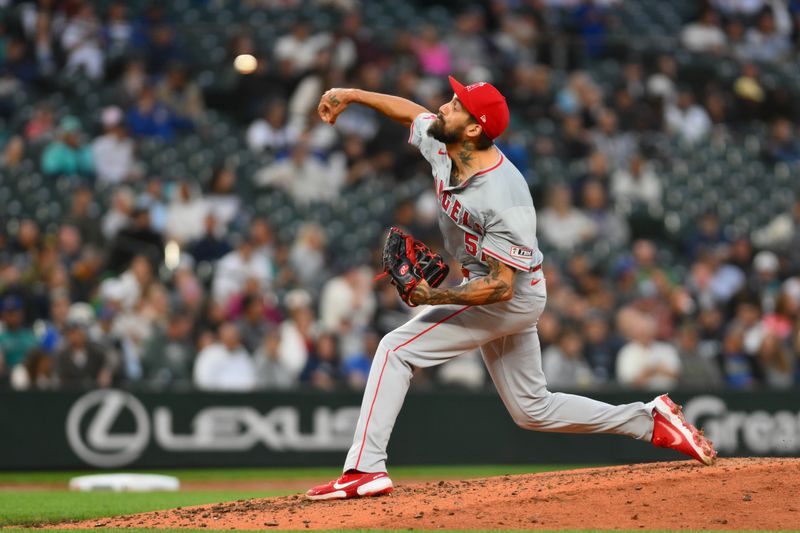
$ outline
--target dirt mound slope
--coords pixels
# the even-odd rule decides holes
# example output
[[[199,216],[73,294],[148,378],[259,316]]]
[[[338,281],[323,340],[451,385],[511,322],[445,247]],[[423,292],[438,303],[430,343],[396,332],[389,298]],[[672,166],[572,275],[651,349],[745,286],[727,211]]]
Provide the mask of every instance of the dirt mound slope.
[[[391,495],[356,500],[311,502],[300,495],[276,498],[255,499],[66,524],[60,527],[128,527],[238,529],[368,529],[617,529],[768,530],[795,529],[800,525],[800,459],[723,459],[710,468],[691,462],[668,462],[456,481],[444,481],[399,485]]]

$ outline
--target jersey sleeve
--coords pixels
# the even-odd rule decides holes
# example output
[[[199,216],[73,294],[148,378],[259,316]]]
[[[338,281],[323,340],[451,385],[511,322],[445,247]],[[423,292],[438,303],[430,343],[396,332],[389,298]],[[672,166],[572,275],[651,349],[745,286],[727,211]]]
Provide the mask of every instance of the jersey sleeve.
[[[444,149],[445,145],[442,143],[427,135],[428,129],[436,118],[436,114],[426,112],[420,114],[415,118],[410,127],[410,132],[408,142],[419,149],[424,158],[430,161],[432,155],[437,153],[440,149]]]
[[[542,263],[542,255],[538,248],[538,243],[536,237],[536,217],[534,208],[529,206],[519,206],[510,208],[498,214],[487,223],[482,241],[482,252],[518,270],[525,271],[531,271]]]

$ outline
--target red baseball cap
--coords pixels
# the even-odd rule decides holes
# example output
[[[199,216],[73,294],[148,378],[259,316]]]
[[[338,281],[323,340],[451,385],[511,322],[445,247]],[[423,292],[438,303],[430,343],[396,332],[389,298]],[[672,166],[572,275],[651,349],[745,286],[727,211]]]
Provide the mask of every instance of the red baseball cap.
[[[465,87],[452,76],[448,77],[451,86],[456,95],[463,105],[478,122],[488,137],[493,140],[504,132],[509,122],[509,112],[505,98],[494,86],[486,82],[478,82]]]

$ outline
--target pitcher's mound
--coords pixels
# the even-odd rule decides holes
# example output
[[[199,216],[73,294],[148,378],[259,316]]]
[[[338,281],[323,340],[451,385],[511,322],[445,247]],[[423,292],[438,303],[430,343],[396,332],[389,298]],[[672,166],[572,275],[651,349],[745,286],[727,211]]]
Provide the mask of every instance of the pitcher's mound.
[[[715,466],[705,467],[693,462],[671,462],[498,477],[460,481],[443,481],[407,485],[400,483],[391,495],[354,500],[312,502],[298,496],[249,500],[82,522],[67,527],[136,527],[234,529],[442,529],[661,529],[771,530],[796,529],[800,523],[800,459],[721,459]]]

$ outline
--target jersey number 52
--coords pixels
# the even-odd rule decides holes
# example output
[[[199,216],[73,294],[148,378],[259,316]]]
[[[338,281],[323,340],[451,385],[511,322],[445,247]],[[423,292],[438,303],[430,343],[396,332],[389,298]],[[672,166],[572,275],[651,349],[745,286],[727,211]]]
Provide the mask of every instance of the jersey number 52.
[[[465,249],[469,254],[473,256],[477,256],[478,248],[477,244],[479,236],[466,232],[464,234],[465,245]]]

